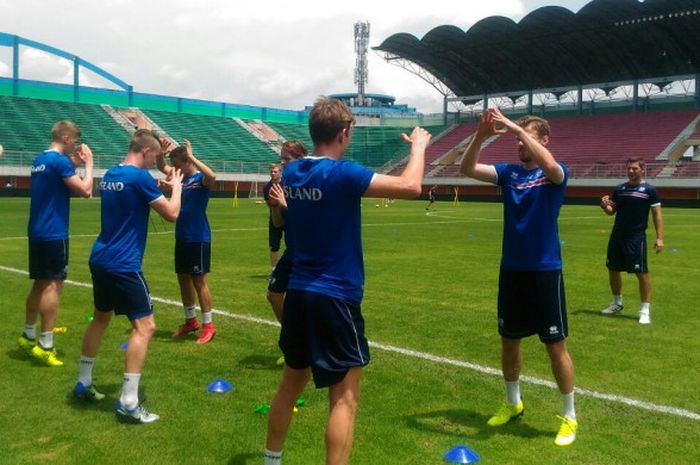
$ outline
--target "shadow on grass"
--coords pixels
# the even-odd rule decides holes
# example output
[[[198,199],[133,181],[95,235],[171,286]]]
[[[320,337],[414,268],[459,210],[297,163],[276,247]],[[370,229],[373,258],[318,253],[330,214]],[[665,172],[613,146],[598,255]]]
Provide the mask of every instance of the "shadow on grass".
[[[173,338],[172,334],[174,330],[158,329],[154,332],[153,339],[158,340],[162,342],[168,342],[182,344],[180,343],[193,342],[198,338],[198,332],[193,332],[177,338]]]
[[[20,361],[24,361],[29,363],[33,366],[39,367],[52,368],[41,361],[36,359],[31,355],[23,349],[17,347],[12,349],[7,350],[6,354],[8,358],[13,360]],[[58,359],[65,362],[65,352],[60,349],[56,349],[56,354]]]
[[[275,356],[261,355],[251,355],[241,360],[238,364],[240,368],[255,370],[273,370],[278,371],[282,368],[276,364],[279,355]]]
[[[451,410],[441,410],[405,416],[406,424],[411,428],[431,433],[443,434],[458,437],[469,437],[477,439],[487,439],[497,434],[516,436],[526,438],[532,438],[552,435],[552,431],[541,431],[523,422],[521,417],[501,427],[491,427],[487,425],[488,416],[464,409],[453,409]]]
[[[229,460],[228,465],[239,465],[256,464],[260,463],[263,454],[259,452],[255,453],[249,452],[251,453],[240,453],[235,455]]]
[[[270,276],[270,275],[265,274],[262,274],[258,275],[249,275],[248,278],[252,280],[256,280],[260,279],[269,280]]]
[[[623,314],[607,315],[602,314],[600,310],[580,309],[569,313],[574,314],[581,314],[590,315],[601,318],[608,319],[622,319],[638,321],[638,315],[627,314]]]
[[[73,394],[72,390],[67,393],[65,403],[72,408],[76,410],[87,411],[92,411],[113,412],[121,389],[121,384],[109,384],[107,385],[99,385],[98,388],[100,392],[106,395],[106,397],[100,401],[86,400],[78,398]]]

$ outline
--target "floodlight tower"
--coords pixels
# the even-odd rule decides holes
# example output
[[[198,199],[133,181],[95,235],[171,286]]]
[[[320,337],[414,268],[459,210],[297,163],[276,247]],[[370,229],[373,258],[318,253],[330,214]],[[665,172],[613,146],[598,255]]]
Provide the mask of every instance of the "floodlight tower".
[[[354,36],[356,59],[356,64],[354,74],[354,83],[357,84],[357,106],[364,106],[365,85],[368,81],[368,71],[367,56],[369,40],[370,25],[367,20],[366,22],[356,22],[354,25]]]

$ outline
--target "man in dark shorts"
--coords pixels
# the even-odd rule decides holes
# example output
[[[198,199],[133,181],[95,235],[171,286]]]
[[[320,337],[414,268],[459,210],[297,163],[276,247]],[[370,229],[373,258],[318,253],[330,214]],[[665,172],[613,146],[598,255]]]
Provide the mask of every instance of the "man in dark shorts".
[[[279,465],[295,402],[312,375],[317,388],[329,387],[329,416],[326,432],[326,465],[342,465],[348,462],[352,446],[355,417],[359,401],[359,389],[362,367],[369,363],[369,353],[360,306],[363,294],[364,274],[361,241],[360,200],[362,196],[378,197],[414,198],[420,194],[424,163],[424,153],[431,136],[422,128],[415,128],[410,137],[403,134],[404,140],[411,144],[411,156],[402,176],[381,175],[354,163],[342,160],[350,142],[355,117],[348,107],[338,100],[320,98],[315,104],[309,117],[309,130],[314,146],[314,156],[303,158],[285,167],[283,186],[287,204],[286,227],[292,234],[294,246],[294,260],[284,307],[280,345],[285,357],[282,379],[270,411],[264,465]]]
[[[272,217],[272,212],[270,212],[268,222],[268,242],[270,253],[270,261],[272,270],[274,270],[279,260],[279,251],[284,231],[283,225],[278,227],[273,224]],[[270,208],[275,205],[270,200],[269,194],[271,187],[275,184],[279,184],[281,180],[281,164],[274,163],[269,166],[270,182],[269,180],[265,185],[263,189],[263,196],[266,203]]]
[[[271,274],[268,287],[267,298],[271,305],[276,318],[281,324],[283,311],[284,295],[286,293],[294,255],[293,242],[289,237],[289,231],[285,231],[285,250]],[[267,201],[271,209],[271,221],[274,227],[283,228],[285,223],[286,205],[280,182],[271,185],[268,191]],[[282,146],[280,154],[280,164],[282,168],[292,162],[307,155],[307,151],[303,143],[297,140],[285,141]],[[276,195],[271,194],[278,188]]]
[[[604,196],[601,200],[601,208],[609,215],[616,215],[613,229],[608,244],[606,265],[609,272],[609,282],[613,297],[613,302],[601,312],[606,315],[614,315],[623,310],[621,271],[634,274],[638,277],[641,305],[639,315],[639,324],[650,325],[651,284],[648,270],[646,233],[649,213],[651,211],[656,233],[654,247],[657,254],[663,250],[663,223],[661,211],[661,203],[655,187],[645,182],[643,178],[645,163],[641,158],[629,158],[626,163],[628,182],[621,184],[616,187],[612,196]]]
[[[100,185],[102,228],[92,248],[89,262],[92,275],[95,311],[93,319],[84,333],[78,380],[73,392],[79,399],[100,400],[106,397],[95,388],[92,375],[94,362],[104,333],[114,314],[125,315],[130,321],[132,328],[125,354],[125,368],[122,392],[115,409],[117,420],[128,423],[151,423],[159,419],[158,415],[148,412],[139,400],[138,388],[149,344],[155,331],[155,323],[152,304],[147,284],[141,269],[146,242],[150,209],[151,207],[167,221],[175,222],[180,211],[182,175],[176,168],[161,183],[172,190],[172,196],[168,201],[157,187],[157,183],[148,171],[162,150],[161,143],[150,130],[140,129],[133,135],[127,154],[122,163],[107,170]]]
[[[29,251],[29,277],[34,281],[26,300],[24,329],[17,344],[34,359],[48,366],[62,366],[64,362],[57,358],[53,342],[53,330],[58,313],[61,294],[68,268],[69,240],[68,234],[71,193],[87,198],[92,195],[93,175],[93,160],[91,151],[86,144],[76,145],[82,131],[71,121],[63,120],[54,124],[51,131],[52,141],[50,147],[35,158],[31,168],[31,202],[28,229]],[[82,180],[74,168],[82,162],[86,165]],[[36,335],[36,319],[41,314],[41,331],[38,342]]]
[[[433,185],[429,191],[428,194],[428,198],[429,202],[425,209],[427,211],[432,209],[436,200],[436,195],[438,187],[437,185]]]
[[[184,140],[183,145],[170,150],[170,142],[163,140],[164,148],[169,154],[172,166],[165,161],[165,152],[157,157],[156,162],[159,170],[169,177],[173,170],[178,168],[183,175],[181,209],[175,227],[175,270],[178,279],[185,316],[185,321],[171,336],[176,338],[201,329],[196,344],[205,344],[214,339],[216,331],[212,318],[212,299],[206,275],[210,272],[211,252],[211,231],[206,214],[211,188],[215,185],[216,177],[212,169],[194,155],[189,140]],[[198,298],[202,314],[203,326],[196,317],[195,296]]]
[[[542,118],[527,116],[515,122],[508,119],[497,109],[489,109],[482,114],[476,134],[465,150],[461,166],[462,173],[478,180],[501,186],[504,205],[503,251],[500,270],[498,301],[498,326],[502,344],[502,369],[506,386],[506,401],[488,421],[489,426],[501,426],[522,415],[524,408],[520,395],[519,380],[522,361],[520,348],[521,338],[537,334],[546,347],[556,381],[562,396],[561,425],[554,444],[565,446],[573,443],[576,437],[577,424],[574,406],[574,367],[565,344],[568,331],[559,237],[557,221],[568,178],[568,169],[558,162],[546,147],[549,141],[550,125]],[[493,135],[513,133],[517,139],[520,163],[489,165],[478,163],[482,142]]]

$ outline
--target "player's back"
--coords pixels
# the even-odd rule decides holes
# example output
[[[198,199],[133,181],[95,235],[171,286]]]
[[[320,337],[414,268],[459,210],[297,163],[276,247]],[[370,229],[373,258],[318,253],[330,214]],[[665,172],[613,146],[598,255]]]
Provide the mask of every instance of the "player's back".
[[[284,188],[288,206],[287,220],[294,239],[294,263],[289,288],[317,292],[352,301],[361,301],[364,282],[364,272],[361,241],[361,220],[360,199],[369,185],[374,174],[371,170],[351,162],[334,160],[324,157],[307,157],[290,165],[285,169]]]
[[[55,151],[48,150],[41,153],[34,159],[31,169],[31,197],[30,216],[28,228],[29,239],[43,241],[66,239],[68,232],[70,205],[70,191],[63,180],[76,174],[70,158]]]
[[[140,271],[142,259],[146,243],[150,203],[163,196],[156,187],[156,183],[147,170],[128,165],[118,165],[107,170],[99,187],[102,199],[101,212],[101,231],[93,246],[90,261],[90,266],[107,271],[117,272]]]

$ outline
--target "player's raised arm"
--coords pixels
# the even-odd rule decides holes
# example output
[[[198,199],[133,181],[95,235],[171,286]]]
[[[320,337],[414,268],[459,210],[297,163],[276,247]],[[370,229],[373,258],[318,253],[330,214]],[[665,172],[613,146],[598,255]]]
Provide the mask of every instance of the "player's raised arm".
[[[425,151],[430,141],[431,137],[430,133],[424,129],[419,127],[415,127],[410,137],[405,134],[402,134],[403,139],[411,146],[409,162],[400,176],[396,176],[376,174],[364,194],[365,197],[384,197],[408,199],[417,197],[421,192],[421,187],[424,171],[424,164]]]
[[[165,158],[168,153],[172,150],[173,144],[167,139],[163,137],[158,139],[161,146],[161,151],[156,157],[156,163],[157,167],[161,172],[167,176],[170,175],[173,168],[168,164]]]
[[[171,189],[171,195],[170,199],[162,197],[152,203],[151,202],[151,207],[164,218],[167,222],[175,222],[178,218],[181,206],[181,199],[183,175],[180,170],[171,167],[171,172],[165,179],[160,181],[161,184]]]
[[[490,113],[484,112],[480,117],[479,125],[476,132],[465,149],[460,167],[460,172],[466,176],[485,182],[493,183],[497,183],[497,177],[495,169],[492,165],[478,163],[481,147],[484,141],[490,137],[500,132],[495,129],[495,124]]]
[[[501,133],[510,132],[514,133],[520,142],[524,145],[536,164],[550,181],[556,184],[560,184],[565,180],[565,175],[562,167],[556,160],[553,155],[545,146],[549,140],[549,136],[543,136],[539,141],[521,126],[506,117],[496,108],[488,110],[495,124],[503,126],[504,130],[500,131]]]
[[[77,174],[68,178],[64,179],[64,182],[71,192],[82,197],[88,198],[92,196],[93,180],[93,155],[89,147],[85,144],[81,144],[76,150],[72,159],[84,163],[85,167],[85,173],[82,180]]]
[[[191,144],[189,140],[185,139],[182,145],[185,147],[189,159],[192,163],[203,175],[203,184],[211,189],[214,185],[216,178],[214,171],[203,162],[194,156]]]

